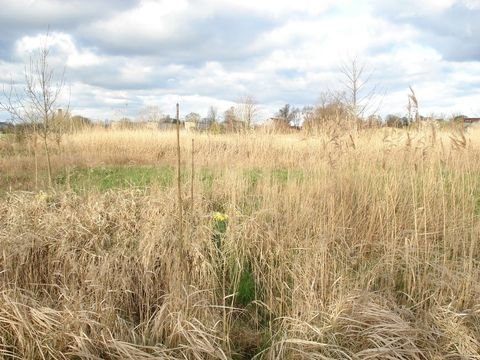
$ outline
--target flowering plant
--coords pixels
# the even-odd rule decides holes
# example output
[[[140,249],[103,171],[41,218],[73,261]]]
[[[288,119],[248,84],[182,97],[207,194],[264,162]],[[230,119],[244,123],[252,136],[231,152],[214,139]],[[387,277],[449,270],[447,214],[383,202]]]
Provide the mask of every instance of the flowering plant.
[[[227,229],[228,221],[228,215],[225,214],[220,212],[215,212],[212,217],[213,221],[213,239],[216,246],[218,250],[220,250],[222,246],[222,241]]]

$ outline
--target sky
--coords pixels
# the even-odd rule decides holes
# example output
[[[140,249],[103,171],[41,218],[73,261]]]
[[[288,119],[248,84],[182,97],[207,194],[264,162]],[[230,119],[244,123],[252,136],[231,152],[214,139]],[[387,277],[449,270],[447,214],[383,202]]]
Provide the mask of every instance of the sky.
[[[269,118],[285,103],[300,107],[317,104],[325,93],[345,90],[345,82],[340,67],[354,59],[365,66],[365,95],[374,89],[376,95],[372,102],[380,115],[406,113],[409,85],[414,89],[422,115],[449,116],[457,113],[480,117],[480,0],[369,0],[143,0],[0,0],[0,86],[8,88],[13,81],[21,86],[25,65],[44,43],[48,31],[49,63],[58,75],[65,71],[64,104],[68,103],[71,111],[97,120],[116,119],[126,116],[134,119],[147,107],[158,106],[163,113],[173,115],[178,101],[182,115],[194,111],[205,117],[210,106],[215,106],[220,114],[245,96],[252,96],[258,104],[258,121]]]

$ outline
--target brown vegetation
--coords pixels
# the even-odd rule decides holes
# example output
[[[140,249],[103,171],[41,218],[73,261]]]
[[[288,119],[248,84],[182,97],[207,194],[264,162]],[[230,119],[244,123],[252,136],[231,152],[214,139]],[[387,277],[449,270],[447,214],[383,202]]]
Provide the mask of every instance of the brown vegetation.
[[[34,163],[28,142],[18,143],[12,138],[0,138],[0,250],[0,359],[232,359],[459,359],[480,358],[479,216],[480,212],[480,145],[477,134],[439,130],[433,127],[420,130],[370,129],[353,132],[327,132],[309,136],[303,133],[285,135],[237,134],[224,135],[192,134],[182,140],[184,203],[182,241],[179,245],[175,181],[165,187],[156,186],[75,192],[59,186],[53,191],[34,190],[35,183],[27,180],[14,191],[13,175],[34,176]],[[175,165],[175,132],[93,130],[65,135],[60,146],[52,145],[51,157],[54,176],[77,168],[107,166]],[[191,136],[195,136],[195,174],[190,174]],[[194,200],[187,195],[193,178]]]

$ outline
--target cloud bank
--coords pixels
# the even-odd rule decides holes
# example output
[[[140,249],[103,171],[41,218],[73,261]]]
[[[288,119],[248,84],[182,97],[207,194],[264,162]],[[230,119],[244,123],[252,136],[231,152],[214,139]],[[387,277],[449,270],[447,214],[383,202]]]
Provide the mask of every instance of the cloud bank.
[[[0,83],[7,85],[11,78],[21,80],[24,64],[45,38],[48,29],[52,65],[59,69],[65,66],[72,111],[98,119],[110,119],[125,115],[133,117],[145,106],[158,105],[166,113],[173,113],[176,101],[181,104],[183,113],[195,111],[205,115],[211,105],[223,111],[245,94],[253,95],[261,105],[264,117],[271,115],[284,103],[300,106],[316,103],[322,92],[343,89],[338,65],[354,56],[366,64],[382,94],[381,114],[405,114],[408,85],[415,87],[422,114],[444,114],[463,113],[480,116],[480,21],[480,0],[430,0],[419,3],[412,1],[325,1],[303,0],[290,1],[226,0],[123,0],[119,1],[93,0],[0,0]]]

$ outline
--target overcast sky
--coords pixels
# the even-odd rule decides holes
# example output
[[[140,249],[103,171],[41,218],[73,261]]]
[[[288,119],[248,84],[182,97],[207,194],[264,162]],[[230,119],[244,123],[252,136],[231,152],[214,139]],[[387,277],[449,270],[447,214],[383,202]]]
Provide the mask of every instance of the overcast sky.
[[[422,114],[463,114],[480,116],[480,0],[369,0],[272,0],[0,0],[0,83],[7,84],[12,78],[21,82],[24,64],[50,29],[51,64],[60,69],[65,65],[72,112],[98,119],[113,119],[126,115],[134,118],[144,106],[158,105],[164,113],[174,114],[175,103],[179,101],[183,113],[194,111],[206,116],[209,105],[217,106],[220,114],[244,95],[253,95],[261,106],[265,117],[273,113],[285,103],[300,106],[317,103],[322,92],[343,89],[338,65],[353,57],[358,58],[372,74],[371,83],[377,85],[382,95],[380,114],[405,114],[409,84],[416,92]]]

